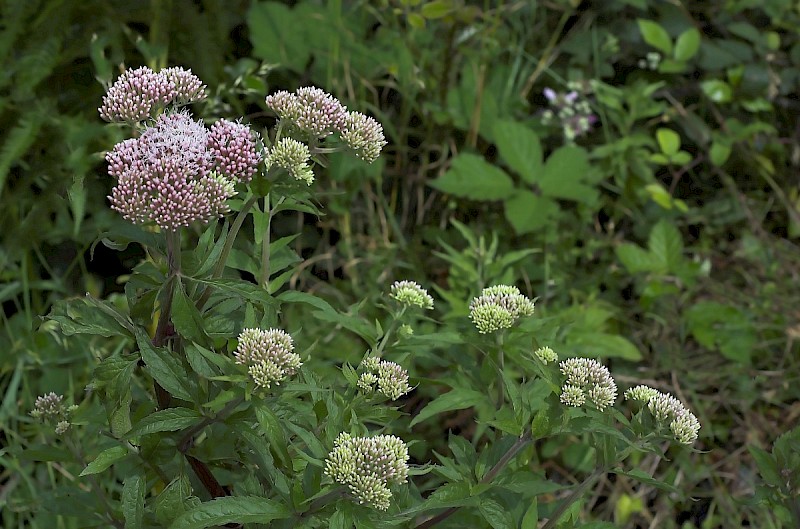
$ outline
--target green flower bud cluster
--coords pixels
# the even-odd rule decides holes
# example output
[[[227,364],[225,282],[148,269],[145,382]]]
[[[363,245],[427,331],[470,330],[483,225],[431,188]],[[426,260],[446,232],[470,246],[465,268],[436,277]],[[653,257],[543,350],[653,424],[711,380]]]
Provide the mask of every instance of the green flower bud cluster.
[[[63,404],[63,396],[50,391],[50,393],[37,397],[34,403],[34,408],[29,415],[35,418],[47,422],[56,421],[55,430],[56,434],[60,435],[68,431],[71,425],[68,419],[71,414],[78,406],[71,406],[68,407]]]
[[[701,426],[696,416],[692,413],[677,399],[671,395],[643,385],[639,385],[626,391],[624,397],[628,400],[632,400],[647,404],[648,409],[659,424],[669,423],[670,432],[679,443],[690,445],[697,439]]]
[[[420,285],[413,281],[404,280],[402,281],[396,281],[390,288],[391,291],[390,296],[402,304],[408,306],[416,306],[425,309],[433,309],[434,302],[432,297]]]
[[[617,395],[617,387],[607,368],[595,360],[583,358],[570,358],[560,363],[561,373],[567,377],[562,389],[560,400],[566,405],[575,407],[582,406],[588,397],[600,411],[614,403]]]
[[[366,393],[372,393],[377,385],[377,391],[391,400],[395,400],[401,396],[409,392],[411,388],[408,383],[408,372],[399,365],[393,362],[387,361],[381,361],[376,357],[368,357],[362,362],[361,367],[365,372],[360,377],[357,383],[359,388]]]
[[[470,317],[480,333],[484,334],[511,327],[520,317],[533,315],[535,303],[522,294],[517,287],[505,285],[498,285],[483,289],[480,296],[473,298],[470,304]]]
[[[234,354],[236,363],[247,367],[248,372],[257,385],[268,389],[273,385],[279,385],[283,380],[297,372],[302,365],[299,355],[293,352],[294,346],[291,336],[283,330],[277,329],[262,330],[258,329],[244,329],[238,337],[238,346]]]
[[[325,463],[325,474],[329,476],[336,482],[347,486],[359,503],[369,505],[381,510],[388,510],[392,495],[388,486],[407,482],[409,453],[407,447],[400,438],[389,435],[380,435],[372,437],[352,437],[346,433],[341,433],[335,441],[333,450],[329,453]]]
[[[314,176],[313,171],[309,164],[311,158],[309,148],[303,143],[291,138],[281,138],[268,152],[265,158],[267,170],[274,166],[284,169],[289,175],[297,180],[301,180],[310,186],[314,180]]]
[[[552,348],[546,346],[538,349],[533,352],[541,362],[546,365],[550,362],[555,362],[559,359],[557,355]]]

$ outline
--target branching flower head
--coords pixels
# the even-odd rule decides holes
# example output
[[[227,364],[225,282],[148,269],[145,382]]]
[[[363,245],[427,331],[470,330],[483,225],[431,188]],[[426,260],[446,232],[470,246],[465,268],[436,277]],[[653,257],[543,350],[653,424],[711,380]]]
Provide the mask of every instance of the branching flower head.
[[[316,87],[304,87],[296,90],[295,95],[298,106],[298,113],[294,123],[299,130],[311,137],[323,138],[343,129],[348,114],[346,109],[335,97]]]
[[[152,112],[157,108],[165,106],[172,101],[176,94],[176,85],[167,76],[156,72],[147,67],[141,67],[133,70],[126,70],[114,83],[103,98],[103,104],[98,110],[103,119],[110,122],[140,122],[151,117]]]
[[[207,147],[209,139],[208,132],[202,124],[195,121],[184,111],[159,116],[154,125],[146,129],[139,138],[124,141],[118,144],[107,156],[110,175],[117,177],[117,183],[109,199],[114,209],[122,214],[124,218],[136,224],[153,222],[166,231],[175,231],[196,221],[207,222],[228,212],[226,201],[235,194],[234,186],[235,181],[222,174],[213,173],[214,155]]]
[[[50,391],[50,393],[37,397],[34,404],[34,408],[29,415],[44,422],[56,422],[55,432],[60,435],[66,432],[70,427],[69,416],[76,407],[72,406],[68,407],[63,404],[63,396]]]
[[[325,463],[325,473],[338,483],[345,485],[361,504],[367,504],[381,510],[388,510],[392,495],[388,486],[405,483],[408,476],[408,450],[404,442],[397,437],[389,435],[380,435],[372,437],[352,437],[348,434],[342,432],[335,441],[333,450],[329,453]]]
[[[402,304],[408,306],[416,306],[425,309],[433,309],[434,302],[432,297],[420,285],[413,281],[404,280],[394,282],[390,289],[390,296]]]
[[[498,285],[483,289],[480,296],[473,298],[470,304],[470,318],[482,334],[509,328],[521,317],[533,315],[535,303],[522,294],[517,287],[505,285]]]
[[[374,162],[379,156],[383,148],[387,143],[385,139],[382,126],[374,119],[358,112],[349,112],[341,131],[341,140],[348,148],[352,150],[355,156],[369,163]]]
[[[692,444],[697,438],[701,426],[696,416],[692,413],[677,399],[671,395],[647,386],[641,385],[627,390],[624,395],[627,400],[634,400],[646,405],[650,412],[659,424],[669,423],[669,429],[676,440],[683,444]]]
[[[212,126],[208,135],[208,149],[213,155],[216,168],[218,173],[232,179],[244,182],[249,182],[261,161],[261,154],[258,149],[252,132],[249,126],[221,119]]]
[[[581,406],[588,397],[600,411],[614,403],[617,395],[617,387],[607,368],[595,360],[583,358],[571,358],[559,363],[562,374],[566,376],[566,381],[562,387],[561,402],[569,406]]]
[[[294,352],[294,345],[291,336],[283,330],[277,329],[262,330],[258,329],[244,329],[238,337],[238,346],[234,354],[236,363],[247,367],[249,374],[257,385],[268,389],[273,385],[278,385],[288,377],[296,373],[302,365],[301,358]]]
[[[388,361],[381,361],[377,357],[371,356],[366,358],[362,361],[361,366],[365,371],[360,377],[358,381],[358,387],[367,393],[373,392],[377,386],[377,391],[391,400],[395,400],[409,392],[411,388],[408,383],[409,378],[408,372],[398,364]]]
[[[291,138],[282,138],[279,142],[270,149],[265,161],[268,170],[272,165],[285,169],[289,175],[298,180],[305,181],[307,185],[311,185],[314,180],[313,171],[309,165],[310,157],[310,153],[308,147],[304,144]]]

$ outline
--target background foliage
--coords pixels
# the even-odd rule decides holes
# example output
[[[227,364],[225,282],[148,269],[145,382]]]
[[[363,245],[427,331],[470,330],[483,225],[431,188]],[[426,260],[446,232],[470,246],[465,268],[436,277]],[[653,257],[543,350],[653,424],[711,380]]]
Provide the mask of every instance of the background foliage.
[[[585,520],[614,521],[619,527],[792,527],[788,511],[797,508],[798,465],[787,446],[800,412],[798,395],[800,315],[797,310],[800,213],[797,85],[800,80],[800,12],[791,1],[661,2],[643,0],[462,3],[458,1],[301,2],[57,2],[3,1],[0,91],[0,221],[3,225],[0,272],[3,328],[0,338],[1,512],[4,527],[81,527],[73,518],[52,514],[75,500],[46,495],[57,483],[78,481],[81,469],[37,462],[53,459],[27,412],[36,396],[53,390],[80,399],[93,368],[114,341],[62,337],[39,323],[56,301],[85,293],[114,302],[130,270],[144,257],[140,246],[116,239],[118,253],[95,242],[126,224],[105,203],[111,186],[102,154],[122,137],[96,114],[106,84],[119,73],[119,65],[185,65],[208,84],[214,97],[200,113],[242,115],[258,128],[272,124],[263,104],[266,93],[314,84],[383,122],[390,144],[379,162],[371,166],[335,158],[314,186],[323,217],[286,211],[274,219],[276,235],[302,232],[290,245],[302,261],[285,280],[288,287],[317,294],[338,307],[375,321],[389,282],[407,277],[432,286],[439,301],[435,317],[461,333],[469,298],[485,285],[514,282],[538,300],[536,313],[559,329],[552,338],[561,354],[602,357],[625,384],[650,383],[690,403],[703,424],[698,453],[678,452],[670,462],[644,456],[637,466],[682,491],[671,495],[619,475],[599,481],[584,508]],[[358,364],[365,345],[357,334],[334,332],[302,303],[286,307],[286,320],[299,321],[320,365]],[[403,402],[402,411],[414,416],[438,393],[434,381],[445,376],[460,354],[458,348],[420,348],[411,370],[421,387]],[[475,433],[475,415],[467,408],[417,425],[416,459],[449,452],[447,430],[468,438]],[[554,442],[536,444],[542,472],[565,484],[575,481],[592,446]],[[545,94],[546,87],[562,94],[575,90],[590,105],[593,124],[572,141]],[[96,455],[90,438],[84,449]]]

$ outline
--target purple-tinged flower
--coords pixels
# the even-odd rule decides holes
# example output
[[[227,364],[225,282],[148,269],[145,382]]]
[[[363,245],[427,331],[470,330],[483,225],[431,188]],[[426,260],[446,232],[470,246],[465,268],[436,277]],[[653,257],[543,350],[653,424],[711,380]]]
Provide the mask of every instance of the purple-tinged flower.
[[[63,434],[68,431],[71,425],[68,419],[77,406],[70,406],[68,407],[63,404],[63,396],[51,392],[36,398],[34,408],[29,415],[35,418],[47,422],[55,421],[57,423],[55,427],[55,433],[59,435]]]
[[[562,388],[561,401],[570,406],[581,406],[586,396],[595,403],[596,407],[601,411],[614,403],[617,395],[617,387],[607,368],[594,359],[580,358],[570,358],[560,363],[561,372],[566,376],[566,381]]]
[[[341,139],[344,144],[354,152],[355,156],[369,163],[374,162],[379,156],[383,148],[387,143],[384,136],[382,126],[374,119],[358,112],[350,112],[347,116],[346,122],[341,132]]]
[[[216,168],[219,174],[238,181],[249,182],[262,158],[251,130],[247,125],[222,119],[218,121],[212,126],[208,136],[208,149],[212,152]]]
[[[293,123],[299,115],[300,111],[300,104],[295,94],[282,90],[266,97],[266,104],[272,111],[276,113],[279,119],[288,121]]]
[[[206,87],[198,77],[192,73],[191,69],[187,70],[181,67],[172,67],[170,68],[162,69],[159,73],[165,76],[175,87],[174,101],[179,104],[186,104],[202,100],[206,98],[205,91]]]
[[[154,109],[168,104],[175,97],[176,91],[175,84],[164,75],[153,72],[149,67],[141,67],[134,70],[126,70],[114,83],[103,98],[103,104],[98,110],[103,119],[110,122],[139,122],[149,118]]]
[[[557,96],[556,92],[552,89],[548,87],[544,89],[544,94],[548,101],[553,102],[556,100]]]
[[[213,154],[207,147],[209,133],[202,124],[195,121],[185,112],[160,115],[154,125],[146,129],[139,138],[121,142],[106,156],[109,163],[109,174],[117,178],[117,183],[109,197],[113,208],[134,224],[153,222],[165,231],[175,231],[196,221],[206,222],[227,212],[227,199],[235,195],[234,181],[225,175],[212,172],[214,159]]]
[[[347,118],[347,110],[335,97],[316,87],[302,87],[295,92],[296,100],[299,106],[299,113],[294,120],[295,124],[299,130],[315,138],[323,138],[343,129]]]

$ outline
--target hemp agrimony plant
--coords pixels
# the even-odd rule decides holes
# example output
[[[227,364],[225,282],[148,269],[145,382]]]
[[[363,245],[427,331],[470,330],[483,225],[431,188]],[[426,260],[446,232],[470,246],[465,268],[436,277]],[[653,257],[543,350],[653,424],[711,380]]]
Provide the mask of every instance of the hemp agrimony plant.
[[[292,237],[273,240],[271,219],[282,211],[318,212],[312,189],[326,155],[351,155],[372,164],[386,145],[381,124],[366,115],[348,110],[336,98],[313,86],[270,94],[264,102],[277,118],[275,127],[260,135],[243,122],[220,119],[209,124],[196,120],[186,107],[206,99],[206,86],[188,70],[140,68],[124,72],[109,89],[99,110],[102,118],[126,129],[130,137],[108,151],[108,175],[115,180],[109,203],[131,226],[102,238],[114,248],[134,241],[144,247],[147,256],[125,280],[125,296],[110,301],[88,297],[57,303],[44,326],[73,340],[88,335],[96,352],[93,379],[83,395],[43,395],[33,403],[31,415],[53,425],[41,433],[83,468],[74,486],[89,492],[79,526],[199,528],[216,526],[323,527],[425,527],[465,525],[476,527],[546,527],[575,525],[582,494],[604,474],[642,475],[624,470],[623,463],[635,451],[663,452],[669,439],[688,446],[698,438],[699,421],[679,400],[654,389],[638,385],[624,394],[641,408],[630,416],[615,408],[618,389],[609,371],[596,360],[559,357],[542,326],[535,328],[535,303],[513,285],[494,285],[481,290],[455,324],[433,320],[434,298],[415,281],[398,280],[385,290],[384,320],[371,322],[359,313],[338,311],[321,298],[285,287],[298,259],[287,246]],[[590,439],[594,471],[572,488],[545,475],[537,464],[537,441]],[[314,356],[321,346],[304,333],[304,321],[287,321],[284,308],[299,303],[314,310],[308,316],[336,332],[350,332],[364,344],[359,365]],[[468,410],[474,427],[461,436],[429,424],[456,410]]]

